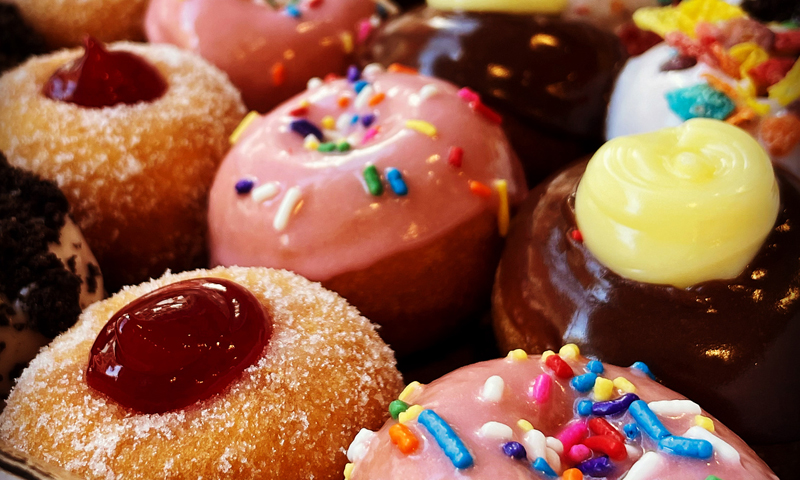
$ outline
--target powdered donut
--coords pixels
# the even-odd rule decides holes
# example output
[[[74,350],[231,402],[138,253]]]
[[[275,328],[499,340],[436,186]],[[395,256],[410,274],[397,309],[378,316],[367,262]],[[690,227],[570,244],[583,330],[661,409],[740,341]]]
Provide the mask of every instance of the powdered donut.
[[[62,467],[88,479],[213,478],[336,478],[345,461],[344,448],[360,427],[377,427],[385,419],[385,408],[401,387],[392,352],[381,342],[372,325],[339,296],[291,273],[259,268],[222,268],[171,275],[125,290],[87,309],[76,326],[50,344],[22,375],[0,419],[0,437],[23,452]],[[141,414],[87,385],[90,349],[111,316],[155,289],[198,278],[220,282],[228,279],[251,293],[271,320],[272,332],[253,362],[218,393],[165,413]],[[130,363],[116,373],[122,382]],[[125,347],[115,349],[119,360]],[[248,311],[243,303],[235,312]]]

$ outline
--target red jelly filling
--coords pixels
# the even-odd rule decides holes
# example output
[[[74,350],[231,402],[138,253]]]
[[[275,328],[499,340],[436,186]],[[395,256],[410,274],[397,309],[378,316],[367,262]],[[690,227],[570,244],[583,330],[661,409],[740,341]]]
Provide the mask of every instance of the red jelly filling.
[[[218,393],[260,356],[272,333],[272,319],[252,293],[234,282],[217,278],[199,278],[171,284],[141,297],[116,313],[100,332],[92,347],[87,372],[87,382],[89,386],[107,395],[122,405],[144,413],[159,413],[184,407]]]
[[[83,57],[57,70],[44,86],[43,93],[49,98],[91,108],[99,108],[116,105],[120,103],[129,104],[152,101],[161,97],[167,91],[167,83],[159,71],[139,56],[125,51],[109,51],[96,39],[87,36],[85,40],[85,52]]]

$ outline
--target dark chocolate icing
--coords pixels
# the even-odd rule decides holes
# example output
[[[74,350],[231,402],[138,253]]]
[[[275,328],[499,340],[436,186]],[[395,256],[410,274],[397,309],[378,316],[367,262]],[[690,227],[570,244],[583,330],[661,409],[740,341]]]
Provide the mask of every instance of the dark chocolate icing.
[[[513,223],[497,274],[493,303],[495,326],[502,349],[522,348],[536,352],[574,341],[586,355],[595,355],[612,364],[627,365],[643,360],[665,385],[691,398],[750,443],[767,444],[800,441],[800,410],[796,409],[800,383],[800,180],[778,171],[781,205],[776,225],[761,250],[744,272],[732,280],[704,282],[686,289],[642,283],[620,277],[599,263],[571,233],[576,227],[573,208],[575,189],[587,163],[581,161],[531,192]]]
[[[615,78],[626,58],[625,50],[616,35],[583,22],[561,20],[557,17],[542,15],[517,15],[494,13],[446,12],[424,7],[411,11],[388,22],[366,44],[360,58],[363,65],[377,61],[385,66],[398,63],[418,69],[422,74],[446,79],[460,86],[467,86],[480,93],[484,103],[503,114],[506,133],[525,166],[529,184],[534,184],[566,163],[592,151],[601,143],[607,102]]]

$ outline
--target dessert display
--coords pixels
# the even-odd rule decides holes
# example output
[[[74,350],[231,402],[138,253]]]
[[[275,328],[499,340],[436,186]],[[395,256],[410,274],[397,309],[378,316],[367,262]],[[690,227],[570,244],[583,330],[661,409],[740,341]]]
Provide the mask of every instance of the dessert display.
[[[581,21],[569,20],[557,15],[567,7],[564,2],[460,2],[440,0],[387,21],[365,44],[361,57],[362,65],[377,62],[386,67],[396,63],[416,69],[422,74],[441,78],[475,90],[487,105],[503,115],[502,125],[525,169],[528,183],[534,185],[566,163],[594,151],[601,144],[606,106],[614,81],[627,56],[619,39],[611,32]]]
[[[73,208],[71,213],[95,253],[110,291],[162,274],[166,269],[182,270],[205,265],[205,206],[213,175],[229,146],[228,137],[245,113],[240,96],[223,74],[196,56],[173,47],[119,43],[105,47],[89,38],[84,51],[70,50],[34,58],[0,77],[0,150],[4,151],[10,164],[30,170],[59,184]]]
[[[16,5],[0,2],[0,73],[16,66],[32,55],[46,53],[47,47],[43,38],[28,25],[24,22]]]
[[[151,42],[172,44],[197,53],[225,72],[240,91],[247,106],[260,112],[267,112],[292,96],[304,90],[308,79],[330,73],[344,74],[352,59],[355,45],[367,35],[394,6],[389,3],[364,0],[243,1],[239,0],[154,0],[149,3],[145,25],[147,37]]]
[[[410,351],[443,336],[488,301],[502,237],[512,208],[527,191],[519,164],[497,122],[497,114],[485,107],[475,93],[442,81],[413,74],[384,72],[377,66],[361,72],[353,68],[348,78],[321,82],[264,116],[252,116],[218,171],[209,199],[210,252],[212,265],[266,266],[294,271],[341,294],[371,320],[382,325],[380,334],[395,350]]]
[[[373,326],[339,296],[287,271],[236,267],[171,274],[135,287],[128,287],[107,300],[89,306],[73,328],[52,341],[22,374],[0,418],[0,438],[25,453],[59,466],[89,480],[121,476],[132,479],[167,478],[283,478],[301,474],[309,478],[336,478],[346,462],[344,448],[361,427],[376,428],[386,419],[386,408],[402,387],[392,353],[377,335]]]
[[[639,10],[634,18],[641,28],[655,31],[667,41],[638,57],[630,59],[620,74],[609,105],[606,138],[657,130],[662,127],[675,126],[690,118],[702,117],[724,120],[748,131],[761,142],[776,163],[800,176],[800,110],[798,105],[800,78],[800,30],[796,25],[764,24],[750,17],[744,9],[719,0],[687,0],[676,6]]]
[[[93,255],[77,227],[68,216],[69,205],[64,195],[53,182],[43,180],[30,173],[10,166],[0,152],[0,266],[0,336],[0,398],[5,398],[19,374],[41,347],[74,324],[82,310],[90,304],[103,298],[103,279]]]
[[[744,442],[696,403],[650,379],[646,364],[639,362],[626,369],[582,357],[576,345],[567,344],[557,354],[549,350],[540,356],[529,356],[522,350],[511,351],[507,358],[487,361],[461,368],[429,384],[411,383],[389,407],[392,417],[379,431],[362,430],[349,446],[345,480],[372,479],[499,478],[580,480],[585,478],[626,479],[778,479]]]
[[[800,387],[795,346],[800,337],[800,280],[796,263],[800,246],[800,231],[795,227],[800,211],[800,181],[778,168],[774,173],[766,152],[745,131],[717,120],[693,119],[678,127],[609,140],[589,162],[575,163],[530,193],[513,225],[497,273],[493,301],[494,326],[502,349],[524,348],[538,352],[564,342],[575,342],[587,353],[624,365],[642,359],[665,385],[689,395],[753,445],[797,443],[800,416],[788,412]]]

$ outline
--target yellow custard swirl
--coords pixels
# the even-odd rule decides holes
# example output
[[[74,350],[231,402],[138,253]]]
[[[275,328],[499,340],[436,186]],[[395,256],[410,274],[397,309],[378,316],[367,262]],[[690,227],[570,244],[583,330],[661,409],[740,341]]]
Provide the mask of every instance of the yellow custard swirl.
[[[576,193],[576,220],[587,247],[604,265],[621,276],[642,282],[672,285],[683,288],[708,280],[732,278],[740,274],[757,253],[774,225],[779,207],[779,192],[770,160],[763,148],[745,131],[717,120],[693,119],[678,127],[613,139],[601,147],[590,161]]]
[[[428,0],[427,3],[429,7],[441,10],[453,10],[487,12],[496,12],[520,14],[529,13],[561,13],[567,6],[568,0]]]

